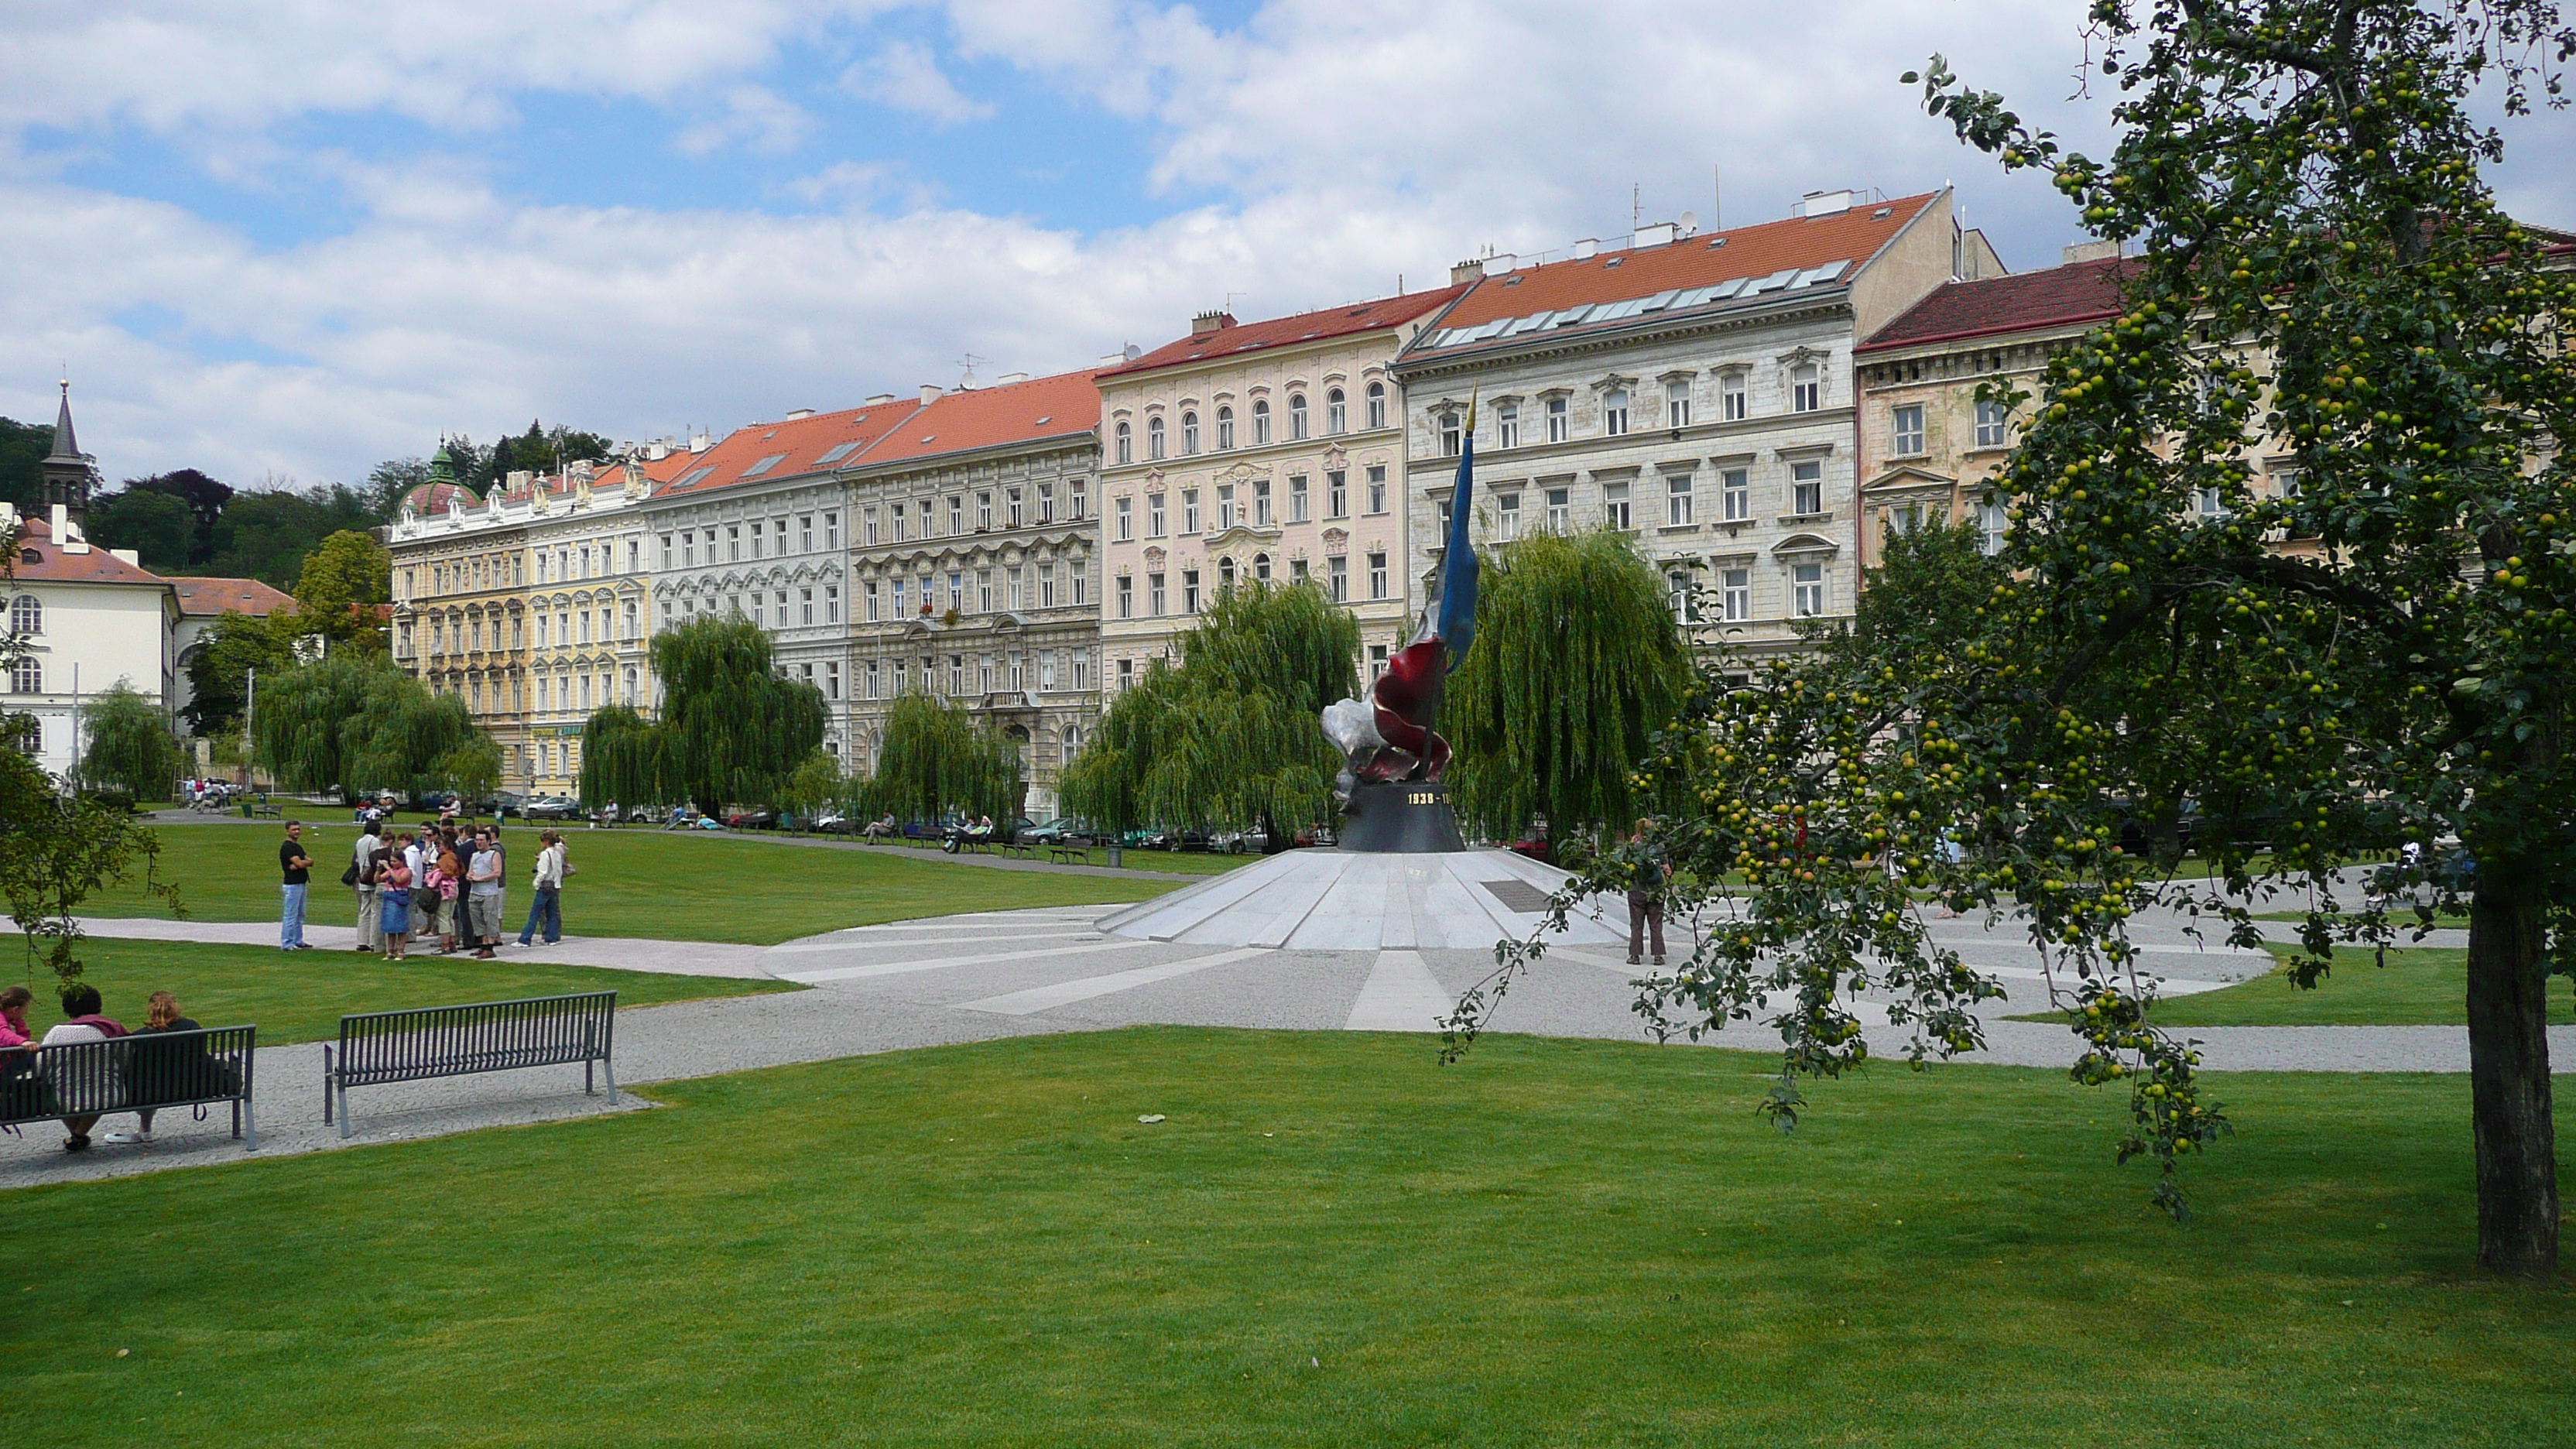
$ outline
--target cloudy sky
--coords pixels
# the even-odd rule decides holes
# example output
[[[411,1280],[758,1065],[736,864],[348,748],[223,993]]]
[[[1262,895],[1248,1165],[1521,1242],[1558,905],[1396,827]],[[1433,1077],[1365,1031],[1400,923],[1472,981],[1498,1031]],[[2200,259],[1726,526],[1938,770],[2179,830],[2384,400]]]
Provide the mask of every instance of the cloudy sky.
[[[1800,5],[1524,0],[1159,5],[1152,0],[417,0],[9,0],[0,15],[0,414],[48,419],[58,370],[69,362],[84,441],[111,479],[191,465],[233,482],[354,479],[381,457],[423,454],[446,429],[486,439],[540,415],[628,439],[736,424],[957,378],[970,353],[981,377],[1082,367],[1124,344],[1168,341],[1197,309],[1228,303],[1246,319],[1425,285],[1471,252],[1544,250],[1689,211],[1732,225],[1780,217],[1803,191],[1855,185],[1900,194],[1952,181],[2012,266],[2048,265],[2075,229],[2052,191],[1958,148],[1894,78],[1935,50],[2073,139],[2098,143],[2101,101],[2068,101],[2082,47],[2082,0],[1811,0]],[[2563,113],[2512,125],[2504,195],[2529,219],[2576,226],[2576,128]]]

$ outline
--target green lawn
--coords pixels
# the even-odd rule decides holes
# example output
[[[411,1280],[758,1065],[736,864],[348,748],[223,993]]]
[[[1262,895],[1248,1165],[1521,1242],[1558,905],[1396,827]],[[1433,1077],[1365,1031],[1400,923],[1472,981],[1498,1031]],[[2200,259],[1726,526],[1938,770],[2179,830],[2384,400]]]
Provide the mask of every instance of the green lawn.
[[[2454,948],[2391,949],[2383,968],[2369,952],[2339,949],[2333,972],[2312,990],[2300,990],[2283,969],[2221,990],[2165,999],[2154,1008],[2154,1022],[2163,1027],[2318,1025],[2465,1025],[2465,952]],[[2576,990],[2553,979],[2548,1019],[2554,1024],[2576,1024]],[[2035,1013],[2014,1020],[2057,1021],[2059,1013]],[[2267,943],[2274,955],[2287,958],[2293,948]]]
[[[967,911],[1137,901],[1174,888],[1157,881],[987,869],[913,851],[832,849],[652,831],[575,831],[566,832],[577,874],[564,892],[565,929],[574,934],[769,944],[845,927]],[[283,838],[276,826],[210,825],[156,826],[162,845],[160,872],[178,883],[192,916],[213,921],[275,920],[279,907],[276,851]],[[355,901],[337,882],[357,833],[342,814],[337,824],[308,825],[305,841],[315,864],[308,919],[317,924],[352,924]],[[537,846],[535,827],[509,828],[511,904],[524,914],[527,877]],[[85,909],[100,916],[167,915],[137,884],[106,893]]]
[[[2109,1162],[2116,1096],[2072,1087],[2056,1072],[1964,1067],[1881,1071],[1815,1089],[1805,1126],[1783,1139],[1752,1114],[1765,1059],[1727,1052],[1497,1038],[1446,1070],[1421,1038],[1142,1029],[893,1054],[653,1088],[675,1109],[32,1191],[9,1198],[22,1227],[1,1420],[13,1445],[254,1444],[265,1446],[1862,1445],[2541,1446],[2576,1435],[2576,1298],[2474,1279],[2466,1090],[2460,1078],[2244,1076],[2219,1083],[2241,1135],[2191,1168],[2199,1218],[2178,1229],[2146,1208],[2147,1174]]]
[[[263,1044],[335,1038],[341,1014],[614,989],[622,1007],[792,989],[790,983],[613,970],[508,958],[485,962],[464,957],[416,957],[397,964],[347,951],[282,952],[272,947],[118,940],[90,936],[79,945],[85,981],[101,990],[107,1014],[131,1028],[143,1024],[151,991],[172,991],[185,1013],[206,1027],[257,1024]],[[31,977],[22,952],[0,978],[30,985],[38,997],[29,1019],[41,1029],[61,1019],[50,973],[39,967]],[[6,949],[17,950],[20,938],[5,938]]]

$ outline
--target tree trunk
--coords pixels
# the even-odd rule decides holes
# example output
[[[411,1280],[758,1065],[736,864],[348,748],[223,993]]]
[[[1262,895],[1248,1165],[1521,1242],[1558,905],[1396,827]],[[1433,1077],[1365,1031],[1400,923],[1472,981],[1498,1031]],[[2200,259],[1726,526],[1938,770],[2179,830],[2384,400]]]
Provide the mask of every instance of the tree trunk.
[[[2546,1022],[2543,912],[2520,865],[2480,860],[2471,912],[2466,1003],[2470,1043],[2480,1266],[2492,1271],[2527,1278],[2548,1277],[2557,1268],[2560,1213]]]

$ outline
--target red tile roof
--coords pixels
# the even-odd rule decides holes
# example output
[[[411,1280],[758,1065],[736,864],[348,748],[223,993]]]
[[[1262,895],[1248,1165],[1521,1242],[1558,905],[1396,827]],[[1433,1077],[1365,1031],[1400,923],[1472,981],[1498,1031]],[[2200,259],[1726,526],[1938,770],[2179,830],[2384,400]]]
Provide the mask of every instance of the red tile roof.
[[[1856,348],[1862,353],[1904,346],[2091,323],[2117,315],[2121,307],[2120,284],[2136,265],[2134,261],[2106,257],[2043,270],[1972,281],[1952,281],[1937,288]]]
[[[944,394],[913,414],[901,426],[858,455],[843,459],[841,464],[862,463],[870,467],[1031,440],[1074,435],[1096,429],[1102,407],[1092,371],[1085,371]]]
[[[917,399],[906,400],[739,428],[704,453],[672,455],[689,461],[671,484],[655,489],[656,497],[711,492],[747,482],[765,483],[855,464],[875,444],[921,409]]]
[[[1615,302],[1655,298],[1670,293],[1787,273],[1793,275],[1840,263],[1832,274],[1811,278],[1808,284],[1843,282],[1939,198],[1937,191],[1878,203],[1860,203],[1832,215],[1792,218],[1684,238],[1666,244],[1622,249],[1586,258],[1541,264],[1483,278],[1463,300],[1439,320],[1440,332],[1415,345],[1417,352],[1439,337],[1487,324]],[[1490,342],[1508,345],[1502,333],[1492,338],[1450,342],[1438,349],[1444,354]],[[1726,296],[1683,305],[1726,305],[1735,299]],[[1585,319],[1565,324],[1572,331],[1596,325]],[[1602,326],[1627,317],[1599,319]]]
[[[31,515],[23,515],[12,567],[13,578],[21,582],[35,581],[166,586],[166,580],[117,557],[102,545],[92,544],[86,554],[67,553],[54,542],[48,520]]]
[[[293,597],[257,579],[198,577],[169,577],[167,581],[177,593],[183,615],[214,616],[228,611],[265,617],[294,604]]]
[[[473,490],[461,484],[446,481],[419,485],[408,491],[401,500],[401,506],[410,509],[416,514],[424,516],[445,512],[451,501],[460,501],[469,509],[480,505],[481,500]]]
[[[1318,310],[1247,324],[1230,324],[1209,333],[1179,339],[1124,365],[1097,374],[1102,379],[1123,378],[1168,367],[1276,347],[1394,327],[1413,320],[1450,303],[1469,289],[1461,285]]]

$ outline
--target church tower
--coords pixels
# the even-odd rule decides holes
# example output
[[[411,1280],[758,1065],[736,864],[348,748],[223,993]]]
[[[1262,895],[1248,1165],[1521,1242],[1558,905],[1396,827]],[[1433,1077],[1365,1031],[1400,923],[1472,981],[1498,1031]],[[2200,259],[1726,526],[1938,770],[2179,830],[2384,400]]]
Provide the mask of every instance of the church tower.
[[[61,505],[74,523],[83,522],[97,472],[91,459],[79,450],[68,400],[68,379],[61,382],[62,394],[51,452],[41,463],[42,494],[41,505],[48,514],[53,506]]]

